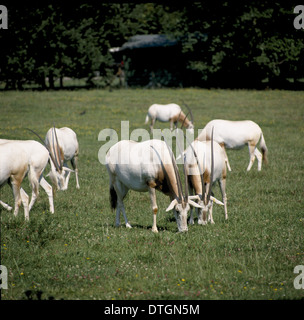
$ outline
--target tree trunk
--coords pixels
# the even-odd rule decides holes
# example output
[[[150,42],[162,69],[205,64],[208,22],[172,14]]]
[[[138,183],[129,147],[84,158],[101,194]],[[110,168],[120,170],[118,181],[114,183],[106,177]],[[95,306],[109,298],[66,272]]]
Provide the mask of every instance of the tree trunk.
[[[62,90],[63,86],[63,75],[61,75],[60,78],[60,87]]]
[[[55,88],[54,85],[54,76],[52,71],[50,71],[49,78],[49,85],[50,89],[54,89]]]

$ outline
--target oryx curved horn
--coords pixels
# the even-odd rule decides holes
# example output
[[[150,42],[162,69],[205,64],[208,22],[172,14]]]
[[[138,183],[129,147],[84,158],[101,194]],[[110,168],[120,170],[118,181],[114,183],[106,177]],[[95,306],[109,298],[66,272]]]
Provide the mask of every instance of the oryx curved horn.
[[[212,127],[211,140],[211,167],[210,180],[209,189],[207,197],[207,203],[208,203],[210,199],[212,186],[214,170],[214,160],[213,143],[213,135],[214,127]]]
[[[35,134],[40,140],[44,146],[48,151],[52,161],[53,162],[55,166],[57,171],[60,171],[60,169],[57,162],[56,161],[52,152],[45,143],[45,141],[41,138],[39,134],[32,130],[33,129],[25,128]]]
[[[185,116],[181,125],[180,129],[182,129],[184,125],[185,121],[189,114],[189,111]],[[177,119],[177,123],[179,121],[182,111],[183,110],[181,110]]]
[[[194,122],[194,120],[192,112],[189,106],[182,100],[182,102],[186,107],[188,110],[190,114],[192,125]]]
[[[170,190],[175,197],[175,199],[179,199],[179,198],[178,194],[177,196],[170,182],[169,176],[166,170],[162,160],[161,157],[158,152],[154,147],[153,145],[149,146],[154,150],[159,159],[160,160],[163,171]]]
[[[184,125],[185,121],[189,114],[189,111],[185,116],[185,117],[182,123],[181,128],[181,130]],[[191,122],[193,123],[192,120]]]
[[[196,152],[191,143],[189,143],[189,141],[186,135],[185,137],[186,139],[191,148],[196,160],[197,165],[199,170],[201,180],[202,190],[202,198],[200,198],[204,200],[205,196],[204,198],[205,192],[205,186],[203,178],[203,174],[200,166],[199,163],[198,157]]]
[[[162,134],[162,138],[163,137],[167,147],[171,155],[171,159],[175,174],[177,182],[178,192],[178,197],[177,201],[180,203],[182,202],[183,198],[183,194],[181,180],[178,170],[178,168],[174,157],[173,152],[169,146],[164,135],[163,136],[163,132]]]
[[[180,129],[182,129],[184,125],[186,119],[189,113],[189,111],[185,116],[182,122]],[[183,110],[181,110],[177,119],[177,123],[179,121],[182,111]]]
[[[186,173],[186,165],[184,160],[186,159],[183,159],[183,169],[185,180],[185,199],[187,202],[188,198],[188,183]],[[178,139],[176,139],[176,143],[178,147],[180,154],[182,154],[182,151],[179,144]],[[183,136],[184,136],[183,130],[182,132]]]
[[[53,127],[53,133],[52,137],[53,147],[54,152],[56,161],[60,171],[61,173],[63,166],[63,164],[61,160],[61,152],[60,150],[57,136],[56,131],[55,124]],[[54,137],[55,135],[56,143],[56,149],[55,146],[54,141]]]

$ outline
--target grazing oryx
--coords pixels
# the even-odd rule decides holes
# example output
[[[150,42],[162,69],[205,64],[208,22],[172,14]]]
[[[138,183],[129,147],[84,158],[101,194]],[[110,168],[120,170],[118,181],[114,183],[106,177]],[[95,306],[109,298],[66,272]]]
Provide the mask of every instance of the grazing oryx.
[[[191,111],[189,107],[185,104],[188,109],[191,118],[191,122],[187,117],[188,116],[184,114],[179,105],[172,103],[164,105],[158,104],[154,104],[149,107],[147,115],[145,120],[145,124],[147,124],[150,117],[151,121],[150,128],[151,132],[152,132],[156,119],[162,122],[170,122],[170,129],[173,130],[173,124],[177,127],[178,121],[182,123],[184,127],[188,129],[193,133],[194,131],[193,116]]]
[[[196,139],[202,141],[206,140],[210,140],[211,130],[214,126],[214,141],[218,142],[224,150],[226,163],[229,171],[231,171],[231,169],[225,149],[225,148],[232,149],[242,148],[245,144],[248,144],[250,157],[249,166],[248,164],[247,171],[250,171],[256,156],[258,163],[258,171],[260,171],[262,166],[262,158],[265,163],[268,163],[267,156],[268,151],[261,128],[254,122],[249,120],[241,121],[233,121],[216,119],[208,122],[204,129],[202,130]],[[256,147],[260,139],[260,146],[262,153]]]
[[[29,212],[34,204],[38,196],[39,192],[39,183],[47,194],[49,199],[50,211],[52,213],[54,213],[53,195],[52,188],[44,178],[42,175],[45,168],[48,162],[49,158],[49,153],[47,149],[43,145],[36,141],[32,140],[12,140],[0,139],[0,145],[8,143],[15,148],[17,154],[17,150],[22,150],[27,153],[27,158],[23,160],[26,161],[30,168],[31,176],[32,196],[31,201],[29,205]],[[23,194],[26,192],[21,188]]]
[[[46,135],[45,140],[45,144],[46,146],[54,156],[55,163],[51,162],[51,171],[49,174],[49,176],[55,186],[60,190],[65,190],[68,188],[68,184],[71,172],[74,172],[73,170],[69,169],[66,162],[70,161],[75,172],[76,177],[76,188],[80,189],[78,178],[78,170],[77,166],[79,150],[79,145],[77,139],[76,133],[72,129],[65,127],[58,129],[54,127],[49,129]]]
[[[0,189],[4,184],[8,183],[11,187],[13,191],[15,203],[14,215],[17,216],[21,202],[23,203],[25,218],[27,220],[29,220],[28,196],[25,192],[20,190],[20,186],[26,174],[29,172],[29,179],[32,185],[34,183],[32,180],[32,171],[30,170],[28,158],[28,153],[21,149],[16,148],[14,144],[8,142],[0,145]],[[0,200],[0,204],[5,208],[11,210],[12,208]]]
[[[166,211],[174,209],[174,211],[179,231],[187,231],[187,214],[191,206],[200,208],[201,206],[194,202],[193,199],[198,199],[198,196],[188,196],[187,185],[183,195],[181,180],[175,160],[172,151],[164,141],[154,139],[141,142],[136,142],[128,140],[122,140],[110,148],[106,155],[106,166],[109,174],[110,182],[110,199],[112,208],[116,210],[116,225],[120,226],[120,212],[122,211],[125,221],[127,227],[131,228],[126,216],[123,200],[129,189],[141,192],[149,192],[152,206],[153,216],[153,221],[152,232],[158,232],[156,222],[156,216],[158,209],[156,201],[156,193],[155,189],[159,190],[170,197],[171,202]]]
[[[226,171],[225,156],[223,150],[217,142],[213,141],[206,141],[202,142],[196,140],[186,149],[185,154],[186,171],[190,194],[194,193],[200,197],[198,202],[202,207],[202,209],[198,209],[198,224],[207,224],[207,212],[209,211],[208,220],[212,223],[214,223],[212,214],[213,202],[224,206],[225,215],[225,219],[228,219],[227,209],[226,184]],[[223,203],[211,196],[211,190],[212,186],[217,180],[221,190]],[[191,207],[189,224],[194,224]]]

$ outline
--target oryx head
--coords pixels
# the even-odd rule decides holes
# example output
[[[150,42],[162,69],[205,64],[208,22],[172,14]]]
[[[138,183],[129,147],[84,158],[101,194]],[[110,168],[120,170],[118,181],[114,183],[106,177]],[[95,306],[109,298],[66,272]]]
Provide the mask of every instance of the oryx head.
[[[192,200],[198,200],[199,198],[197,195],[193,196],[188,196],[186,199],[184,195],[182,199],[179,199],[175,198],[170,204],[166,210],[166,212],[171,210],[174,209],[174,212],[178,228],[180,232],[188,231],[187,220],[188,213],[190,209],[190,205],[199,208],[201,208],[200,204],[199,204]]]
[[[67,183],[71,172],[75,172],[67,167],[63,167],[63,161],[64,157],[63,152],[58,143],[58,141],[55,126],[52,129],[52,138],[50,142],[50,145],[46,144],[44,140],[40,137],[41,136],[29,128],[28,130],[34,133],[40,140],[49,153],[50,159],[51,168],[51,172],[46,176],[49,176],[53,184],[57,189],[62,190],[67,190]]]
[[[185,105],[188,110],[188,112],[185,119],[190,115],[190,118],[189,123],[186,129],[192,134],[194,133],[194,121],[192,112],[189,106],[182,100],[183,104]],[[181,129],[183,125],[184,125],[184,121],[181,127]]]
[[[188,195],[188,190],[187,179],[185,179],[185,193],[183,193],[181,179],[175,159],[172,151],[165,140],[165,142],[171,156],[171,160],[174,172],[176,182],[177,186],[177,194],[176,194],[172,185],[173,179],[169,177],[163,165],[162,161],[161,161],[163,169],[171,194],[174,199],[172,200],[170,204],[167,208],[166,211],[174,210],[174,212],[179,232],[188,231],[187,220],[187,216],[191,205],[198,208],[202,207],[193,200],[198,200],[199,198],[197,195],[191,196]],[[184,175],[185,173],[185,162],[184,164]]]
[[[48,143],[46,146],[49,152],[51,160],[51,172],[46,176],[49,176],[54,186],[59,190],[65,190],[67,189],[70,173],[75,172],[67,167],[63,166],[64,158],[64,154],[62,149],[58,141],[56,130],[55,126],[51,129]]]
[[[214,162],[213,141],[213,132],[214,128],[212,128],[211,139],[211,165],[210,180],[208,193],[205,187],[205,183],[203,177],[203,176],[197,155],[192,145],[193,144],[189,144],[191,147],[196,160],[197,165],[200,173],[201,186],[202,190],[202,194],[198,196],[198,203],[201,207],[200,209],[199,207],[198,218],[198,224],[206,224],[207,222],[207,214],[209,211],[213,203],[214,202],[221,205],[225,205],[223,203],[211,195],[212,189],[213,178],[214,170]]]

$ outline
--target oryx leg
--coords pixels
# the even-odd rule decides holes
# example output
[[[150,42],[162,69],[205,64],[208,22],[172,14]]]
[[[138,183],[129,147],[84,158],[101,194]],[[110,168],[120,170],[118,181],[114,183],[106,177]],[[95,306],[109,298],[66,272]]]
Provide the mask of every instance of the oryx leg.
[[[50,208],[50,212],[53,213],[54,213],[53,193],[53,189],[51,185],[42,177],[40,181],[40,184],[41,186],[45,191],[48,196]],[[31,202],[30,204],[30,210],[31,208]]]
[[[21,187],[20,192],[21,200],[24,208],[25,218],[25,220],[29,221],[29,210],[30,212],[29,205],[29,197],[25,191]]]
[[[66,190],[68,189],[68,185],[71,173],[71,171],[67,171],[69,172],[65,172],[64,186],[63,186],[62,190]],[[64,167],[65,167],[69,168],[68,167],[65,163]]]
[[[156,121],[156,118],[151,117],[150,130],[152,134],[154,126],[154,125]]]
[[[10,184],[11,187],[13,192],[15,204],[14,213],[15,218],[18,214],[20,205],[21,205],[22,201],[20,192],[20,188],[21,182],[23,179],[19,179],[14,176],[12,176],[9,184]],[[24,210],[25,218],[28,217],[28,205],[26,206],[24,206]]]
[[[31,210],[37,198],[37,196],[33,191],[32,193],[31,200],[29,206],[29,212]]]
[[[225,161],[227,166],[228,170],[231,171],[231,169],[228,158],[224,144],[220,144],[224,152]]]
[[[262,156],[260,152],[258,150],[256,153],[256,144],[252,142],[250,142],[248,143],[249,153],[250,159],[249,164],[247,168],[247,171],[251,171],[250,170],[254,162],[255,158],[256,156],[258,160],[259,158],[258,159],[259,155],[262,159]]]
[[[260,151],[259,151],[256,147],[254,152],[256,159],[257,157],[258,165],[258,171],[261,171],[262,165],[262,159],[263,157]]]
[[[120,226],[120,214],[122,211],[125,221],[126,227],[128,228],[132,228],[127,219],[127,218],[123,202],[123,200],[128,191],[128,188],[121,183],[117,181],[115,184],[115,190],[117,194],[117,200],[116,219],[116,226]]]
[[[228,219],[227,206],[227,201],[226,190],[225,192],[226,188],[226,179],[221,179],[220,181],[219,179],[219,184],[222,195],[222,200],[224,204],[225,219]]]
[[[30,170],[28,176],[31,186],[32,190],[32,194],[31,199],[29,206],[29,211],[31,210],[39,194],[39,181],[42,176],[42,173],[44,168],[38,171],[37,167],[36,170],[32,167],[30,167]]]
[[[189,224],[192,225],[194,224],[193,213],[193,209],[191,205],[190,207],[190,213]],[[198,209],[196,208],[195,208],[196,210]]]
[[[213,202],[214,201],[210,200],[211,203],[209,209],[208,221],[212,224],[213,224],[215,223],[213,219]]]
[[[156,232],[158,232],[156,220],[158,209],[156,201],[156,191],[154,187],[149,187],[149,193],[152,207],[153,213],[153,221],[152,232],[158,233]]]
[[[209,211],[208,217],[208,221],[212,224],[214,224],[213,215],[213,202],[210,198],[210,204],[208,204],[208,213]],[[206,183],[206,196],[209,193],[209,189],[211,186],[210,182],[208,183]]]
[[[207,216],[208,210],[207,206],[203,205],[205,206],[201,209],[198,209],[198,224],[201,225],[206,225],[207,223]],[[207,196],[209,185],[209,183],[206,183],[205,185],[206,191],[204,195],[203,196],[202,200],[206,203]]]
[[[9,211],[12,210],[12,207],[8,205],[0,200],[0,205],[1,205],[6,209]]]
[[[28,202],[29,198],[25,191],[21,188],[20,189],[20,195],[21,201],[24,207],[25,217],[26,220],[29,220],[29,212],[30,210],[28,206]],[[0,204],[6,209],[9,211],[12,210],[12,207],[11,207],[5,203],[0,200]],[[18,210],[17,213],[18,215]],[[14,213],[15,215],[15,212]]]
[[[189,224],[192,225],[194,224],[193,213],[194,208],[191,205],[190,207],[190,213]],[[192,182],[188,181],[188,194],[191,195],[193,194],[193,189],[194,188],[190,187],[190,183]],[[195,208],[195,209],[198,215],[198,208]]]
[[[76,188],[78,189],[80,188],[79,184],[78,175],[78,166],[77,168],[78,160],[78,154],[77,154],[71,159],[71,163],[74,171],[75,171],[76,181]]]

